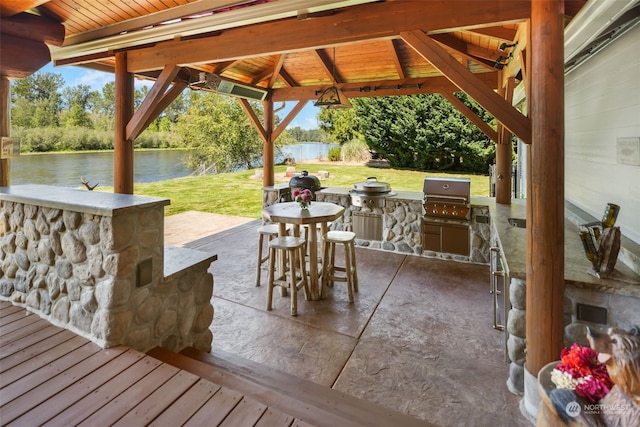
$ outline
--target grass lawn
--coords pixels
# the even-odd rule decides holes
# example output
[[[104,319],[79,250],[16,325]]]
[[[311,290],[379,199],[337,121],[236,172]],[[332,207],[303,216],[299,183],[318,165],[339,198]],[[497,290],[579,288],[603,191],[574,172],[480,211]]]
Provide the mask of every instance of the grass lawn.
[[[252,178],[256,170],[249,170],[230,173],[197,177],[188,177],[152,183],[134,184],[134,194],[143,195],[171,199],[171,205],[165,208],[165,216],[192,210],[260,219],[262,208],[262,180]],[[343,187],[352,187],[354,183],[365,181],[367,177],[375,176],[380,181],[389,183],[393,190],[422,192],[423,180],[425,176],[437,176],[466,177],[471,179],[471,194],[477,196],[489,196],[489,177],[485,175],[472,175],[423,172],[385,168],[374,168],[361,165],[349,165],[321,163],[296,164],[296,171],[308,170],[312,175],[320,171],[329,171],[330,177],[321,180],[322,186]],[[276,183],[288,183],[290,178],[283,177],[287,166],[276,166]],[[113,191],[113,188],[99,188],[104,191]]]

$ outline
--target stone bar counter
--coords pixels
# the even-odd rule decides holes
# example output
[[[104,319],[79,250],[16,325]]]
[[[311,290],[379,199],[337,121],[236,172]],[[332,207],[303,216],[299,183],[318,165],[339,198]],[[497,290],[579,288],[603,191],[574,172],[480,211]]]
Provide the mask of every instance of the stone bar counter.
[[[0,298],[26,308],[55,324],[87,338],[103,347],[126,345],[143,352],[159,345],[175,352],[190,346],[209,352],[213,338],[209,328],[213,318],[212,296],[213,278],[208,269],[217,256],[196,250],[164,246],[164,207],[171,201],[164,199],[38,185],[0,186]]]
[[[602,330],[612,326],[629,330],[635,326],[640,326],[640,277],[638,270],[640,250],[638,245],[624,237],[615,270],[611,275],[599,278],[587,272],[591,270],[591,263],[586,257],[579,235],[579,225],[592,222],[597,220],[567,202],[565,208],[565,299],[564,304],[565,346],[570,346],[574,341],[587,346],[585,326]],[[526,218],[526,200],[512,200],[512,205],[490,204],[492,243],[500,249],[502,267],[507,277],[510,303],[511,307],[507,316],[507,351],[510,362],[510,374],[507,384],[512,392],[525,395],[523,405],[529,415],[534,416],[538,406],[536,373],[525,373],[526,345],[526,228],[515,227],[509,224],[509,218]]]

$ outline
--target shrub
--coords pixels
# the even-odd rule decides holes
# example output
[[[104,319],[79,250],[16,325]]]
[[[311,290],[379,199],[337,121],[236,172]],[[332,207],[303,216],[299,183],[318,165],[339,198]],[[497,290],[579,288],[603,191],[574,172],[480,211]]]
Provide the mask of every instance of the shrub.
[[[337,161],[341,160],[341,157],[342,151],[341,147],[333,147],[329,149],[328,154],[328,159],[331,161]]]
[[[369,161],[371,156],[369,148],[365,142],[359,139],[354,139],[342,145],[342,153],[344,161],[353,162],[358,162],[360,163]]]

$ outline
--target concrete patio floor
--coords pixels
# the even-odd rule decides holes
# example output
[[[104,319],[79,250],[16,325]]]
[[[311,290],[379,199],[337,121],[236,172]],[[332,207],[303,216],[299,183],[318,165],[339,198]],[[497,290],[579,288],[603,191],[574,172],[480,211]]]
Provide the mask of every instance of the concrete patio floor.
[[[267,313],[265,309],[267,270],[263,269],[262,287],[254,287],[258,221],[206,214],[188,213],[167,217],[165,224],[165,243],[207,251],[219,255],[210,270],[214,277],[214,297],[213,346],[270,367],[356,396],[442,426],[530,426],[519,410],[519,398],[507,390],[508,365],[504,360],[502,333],[492,329],[492,298],[488,291],[488,266],[403,255],[357,247],[356,255],[360,285],[353,304],[349,304],[344,283],[337,283],[324,301],[306,301],[299,296],[297,317],[289,315],[289,299],[274,292],[274,310]],[[173,224],[181,224],[179,236],[172,230]],[[212,221],[217,223],[213,235],[209,232]]]

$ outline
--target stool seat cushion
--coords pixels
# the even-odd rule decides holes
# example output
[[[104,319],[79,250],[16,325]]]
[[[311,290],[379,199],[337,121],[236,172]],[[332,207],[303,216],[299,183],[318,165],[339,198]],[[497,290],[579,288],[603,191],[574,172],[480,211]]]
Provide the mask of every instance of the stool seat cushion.
[[[324,236],[325,241],[332,241],[338,243],[343,243],[355,240],[356,234],[349,231],[341,231],[333,230],[335,231],[330,231]]]
[[[300,247],[305,245],[306,242],[304,238],[299,237],[287,236],[279,237],[274,239],[269,242],[269,247],[279,249],[291,249]]]

